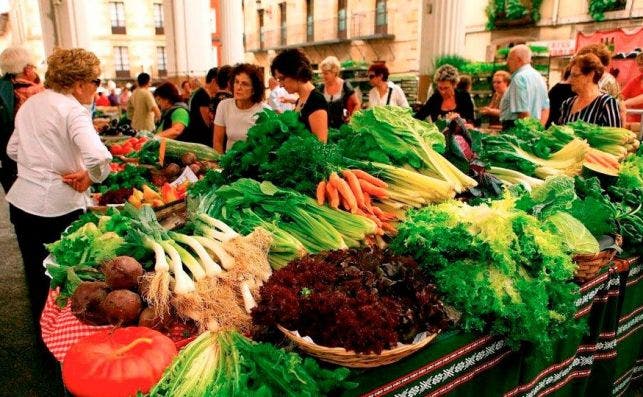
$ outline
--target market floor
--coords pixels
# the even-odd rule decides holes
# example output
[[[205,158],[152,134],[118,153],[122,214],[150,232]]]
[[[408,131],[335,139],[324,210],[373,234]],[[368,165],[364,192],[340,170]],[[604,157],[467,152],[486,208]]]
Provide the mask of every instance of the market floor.
[[[8,206],[4,198],[4,192],[0,187],[0,386],[0,396],[20,397],[25,396],[64,396],[59,369],[55,364],[53,359],[43,358],[43,354],[36,346],[36,339],[34,333],[22,264],[22,260],[13,228],[9,220]]]

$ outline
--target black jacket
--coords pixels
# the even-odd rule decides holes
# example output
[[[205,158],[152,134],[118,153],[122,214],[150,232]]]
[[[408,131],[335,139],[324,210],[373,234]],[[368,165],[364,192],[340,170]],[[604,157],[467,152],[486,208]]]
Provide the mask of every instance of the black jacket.
[[[435,92],[420,109],[414,116],[416,119],[424,120],[427,116],[431,116],[431,120],[435,122],[440,116],[444,116],[451,111],[447,112],[441,110],[443,99],[439,92]],[[459,114],[464,119],[469,122],[474,122],[474,106],[470,94],[464,91],[455,90],[455,96],[456,108],[452,111]]]

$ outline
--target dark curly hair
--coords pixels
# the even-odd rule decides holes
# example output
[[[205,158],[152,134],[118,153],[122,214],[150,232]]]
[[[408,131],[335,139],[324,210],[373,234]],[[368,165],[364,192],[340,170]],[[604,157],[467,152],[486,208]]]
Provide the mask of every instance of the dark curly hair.
[[[174,104],[174,103],[181,102],[182,98],[176,85],[169,81],[166,81],[160,85],[156,88],[153,94],[156,97],[162,98],[167,100]]]
[[[311,63],[307,56],[300,50],[296,49],[288,49],[279,53],[274,59],[271,64],[271,72],[274,77],[277,71],[287,77],[292,78],[300,82],[307,82],[312,80],[313,72]]]
[[[593,83],[597,84],[604,72],[604,67],[599,57],[592,53],[588,53],[575,57],[570,63],[571,67],[578,66],[578,67],[583,75],[588,75],[592,72],[594,72]]]
[[[257,66],[247,63],[240,64],[236,64],[233,68],[231,74],[230,80],[234,86],[234,81],[237,76],[241,74],[246,74],[250,78],[252,86],[252,94],[251,99],[253,103],[259,103],[263,101],[265,97],[265,92],[263,76],[260,70]]]

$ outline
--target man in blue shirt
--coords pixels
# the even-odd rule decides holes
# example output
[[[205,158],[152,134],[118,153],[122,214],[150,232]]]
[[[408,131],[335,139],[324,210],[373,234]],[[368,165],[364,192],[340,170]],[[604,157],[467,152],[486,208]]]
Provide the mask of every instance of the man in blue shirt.
[[[503,125],[503,129],[511,128],[517,119],[521,118],[532,117],[540,120],[544,126],[549,116],[549,101],[547,89],[542,75],[531,66],[531,51],[527,45],[516,45],[510,51],[507,60],[507,66],[512,73],[511,82],[500,103],[500,118]]]

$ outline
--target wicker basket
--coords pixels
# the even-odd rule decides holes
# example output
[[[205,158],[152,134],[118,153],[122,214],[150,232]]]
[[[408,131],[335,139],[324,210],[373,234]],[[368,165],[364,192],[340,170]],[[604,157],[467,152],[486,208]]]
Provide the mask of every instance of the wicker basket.
[[[594,277],[598,274],[603,267],[608,265],[614,258],[617,253],[616,248],[610,248],[594,254],[580,254],[574,255],[572,259],[576,263],[575,278],[581,281],[585,281]],[[622,237],[619,235],[615,235],[615,245],[621,246],[622,242]]]
[[[310,355],[323,361],[347,367],[356,368],[369,368],[387,365],[394,363],[411,354],[423,348],[435,338],[437,334],[430,334],[418,342],[413,344],[400,346],[393,349],[383,351],[379,354],[362,354],[348,351],[344,348],[336,347],[332,348],[318,345],[300,336],[293,331],[288,330],[278,325],[279,330],[300,349]]]

